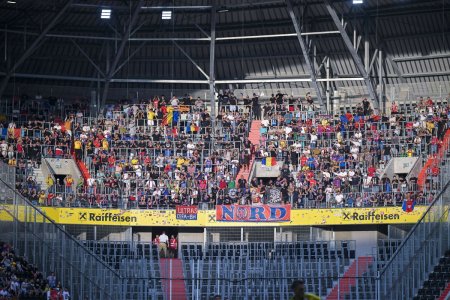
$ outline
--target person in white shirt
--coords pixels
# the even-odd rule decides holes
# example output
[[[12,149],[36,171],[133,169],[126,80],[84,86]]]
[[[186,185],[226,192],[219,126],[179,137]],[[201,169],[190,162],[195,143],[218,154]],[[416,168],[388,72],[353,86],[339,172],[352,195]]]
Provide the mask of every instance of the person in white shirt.
[[[62,295],[63,300],[69,300],[71,299],[69,291],[68,292],[67,288],[64,288],[64,292],[63,290]]]
[[[344,196],[341,192],[337,192],[335,195],[335,199],[336,201],[337,207],[343,207],[344,200]]]
[[[169,239],[169,238],[165,233],[165,231],[163,231],[159,238],[159,244],[158,249],[161,254],[161,252],[163,253],[162,257],[167,257],[167,243]]]

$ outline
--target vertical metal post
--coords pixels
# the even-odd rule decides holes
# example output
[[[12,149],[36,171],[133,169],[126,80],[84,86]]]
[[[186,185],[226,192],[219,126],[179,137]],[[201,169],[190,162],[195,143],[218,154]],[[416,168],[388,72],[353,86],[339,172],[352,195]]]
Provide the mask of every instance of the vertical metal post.
[[[172,279],[173,281],[172,274],[173,274],[172,271],[172,267],[173,267],[172,263],[172,259],[170,259],[169,262],[169,300],[172,300]]]
[[[210,49],[209,72],[209,83],[210,95],[211,116],[211,120],[212,136],[215,137],[215,129],[216,113],[215,104],[216,106],[215,99],[215,53],[216,31],[215,29],[216,25],[216,8],[214,5],[211,10],[211,30],[210,37],[211,35],[210,44]]]
[[[240,229],[241,233],[240,231],[241,239],[240,238],[241,242],[244,242],[244,230],[242,226]]]
[[[369,24],[368,20],[366,20],[364,28],[364,64],[366,72],[369,73],[370,67],[370,52],[369,33]]]
[[[379,64],[378,68],[379,82],[379,98],[378,96],[379,102],[379,107],[380,113],[384,113],[385,107],[384,108],[385,104],[383,98],[383,69],[382,52],[380,49],[379,54]]]
[[[108,95],[109,86],[120,59],[121,58],[127,42],[128,42],[131,32],[132,28],[138,19],[138,15],[142,5],[143,0],[139,0],[137,3],[129,22],[128,26],[124,34],[119,47],[116,52],[114,60],[110,67],[109,71],[107,71],[103,93],[102,98],[102,107],[105,103]]]
[[[327,57],[326,64],[326,80],[327,78],[326,85],[326,99],[327,113],[330,114],[331,112],[331,101],[330,97],[331,93],[330,88],[330,59],[331,58]]]
[[[207,236],[207,229],[205,226],[203,234],[203,251],[205,254],[206,250]]]

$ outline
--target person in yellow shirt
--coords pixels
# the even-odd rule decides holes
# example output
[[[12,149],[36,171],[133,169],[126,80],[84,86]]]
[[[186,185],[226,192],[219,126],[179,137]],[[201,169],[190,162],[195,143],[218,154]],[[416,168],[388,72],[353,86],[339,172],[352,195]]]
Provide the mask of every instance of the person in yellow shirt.
[[[152,126],[154,125],[155,113],[152,108],[147,111],[147,114],[148,126]]]
[[[82,158],[82,145],[81,141],[77,138],[74,142],[74,148],[76,160],[81,160]]]
[[[49,191],[52,192],[53,192],[54,179],[53,178],[49,173],[46,180],[46,183]]]
[[[45,205],[46,195],[44,191],[41,191],[39,195],[38,201],[39,203],[39,205],[43,206]]]
[[[294,296],[289,300],[320,300],[320,297],[316,295],[309,293],[305,293],[305,288],[304,281],[302,280],[296,280],[292,283],[291,288],[294,292]]]
[[[109,144],[106,138],[105,137],[102,141],[102,146],[103,150],[108,151],[109,149]]]

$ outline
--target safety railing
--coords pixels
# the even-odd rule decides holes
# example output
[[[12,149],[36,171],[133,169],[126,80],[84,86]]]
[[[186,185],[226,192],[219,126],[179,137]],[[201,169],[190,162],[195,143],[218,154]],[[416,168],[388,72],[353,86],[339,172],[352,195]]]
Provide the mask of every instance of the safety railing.
[[[8,166],[1,163],[0,191],[2,190],[0,215],[2,216],[0,224],[1,228],[0,239],[13,245],[17,254],[26,257],[43,272],[47,274],[54,272],[59,282],[70,291],[73,299],[115,299],[119,300],[126,299],[149,299],[148,277],[123,277],[75,239],[60,226],[56,224],[26,199],[17,193],[12,186],[3,179],[3,175],[8,173]]]
[[[449,218],[450,196],[450,160],[446,159],[441,162],[441,182],[445,183],[443,187],[420,220],[413,228],[401,245],[394,254],[392,258],[379,273],[378,291],[379,299],[412,299],[441,257],[450,247],[450,223]]]

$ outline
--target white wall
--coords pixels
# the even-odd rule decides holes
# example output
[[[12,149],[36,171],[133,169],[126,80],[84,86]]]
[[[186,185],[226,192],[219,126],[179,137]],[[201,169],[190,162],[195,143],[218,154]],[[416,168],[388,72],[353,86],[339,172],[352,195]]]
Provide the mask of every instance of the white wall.
[[[335,240],[356,240],[356,256],[362,256],[371,255],[373,251],[373,248],[377,246],[378,232],[376,231],[335,231]]]

